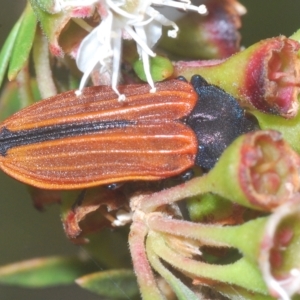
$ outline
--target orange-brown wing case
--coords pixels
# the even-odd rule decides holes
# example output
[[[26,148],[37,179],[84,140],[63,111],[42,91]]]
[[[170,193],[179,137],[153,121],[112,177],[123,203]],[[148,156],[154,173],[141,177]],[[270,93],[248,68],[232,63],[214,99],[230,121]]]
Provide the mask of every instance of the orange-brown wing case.
[[[39,131],[40,128],[80,123],[87,124],[91,122],[128,122],[128,126],[112,128],[87,133],[80,131],[78,135],[68,136],[52,139],[26,143],[21,145],[15,144],[0,156],[0,168],[11,176],[25,183],[42,188],[53,189],[72,189],[89,187],[114,182],[130,180],[155,180],[176,175],[180,173],[193,165],[197,149],[197,140],[193,131],[179,121],[190,113],[198,98],[191,85],[181,81],[174,80],[163,83],[157,84],[157,92],[153,94],[149,93],[149,85],[130,85],[119,87],[119,91],[126,95],[126,102],[118,102],[115,93],[108,87],[92,87],[84,89],[82,96],[76,96],[73,91],[66,92],[37,103],[15,114],[3,122],[0,126],[0,147],[1,145],[1,131],[20,132],[25,134],[31,130]]]

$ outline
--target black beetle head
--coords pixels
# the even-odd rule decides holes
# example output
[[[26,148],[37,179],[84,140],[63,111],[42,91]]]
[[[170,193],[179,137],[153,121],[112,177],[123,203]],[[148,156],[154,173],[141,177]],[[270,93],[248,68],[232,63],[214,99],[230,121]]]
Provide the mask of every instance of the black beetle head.
[[[258,129],[257,123],[252,119],[246,117],[244,109],[243,110],[235,98],[218,87],[207,83],[205,79],[198,75],[194,75],[191,80],[191,83],[199,96],[197,103],[192,112],[186,120],[186,122],[194,131],[198,140],[198,151],[195,164],[203,168],[208,170],[212,168],[228,145],[241,134]]]

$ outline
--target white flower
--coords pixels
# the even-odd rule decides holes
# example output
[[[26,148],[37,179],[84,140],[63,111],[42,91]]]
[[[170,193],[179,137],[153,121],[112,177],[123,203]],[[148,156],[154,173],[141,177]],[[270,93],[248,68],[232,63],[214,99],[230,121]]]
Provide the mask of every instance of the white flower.
[[[202,14],[206,14],[207,10],[205,5],[195,6],[190,4],[190,1],[186,0],[175,1],[169,0],[65,0],[56,0],[56,7],[58,11],[74,8],[92,6],[97,9],[101,17],[101,23],[95,28],[82,40],[77,53],[76,62],[78,67],[83,73],[78,93],[80,93],[92,71],[97,68],[101,73],[109,72],[110,74],[112,88],[118,95],[120,100],[124,100],[125,96],[120,94],[117,88],[122,47],[122,39],[133,39],[137,45],[137,50],[141,60],[142,60],[147,81],[151,88],[149,92],[155,92],[154,83],[150,71],[149,57],[153,57],[156,55],[151,49],[162,35],[162,26],[171,26],[174,28],[168,32],[169,36],[174,38],[177,36],[178,28],[175,23],[171,21],[152,7],[158,5],[196,11]]]

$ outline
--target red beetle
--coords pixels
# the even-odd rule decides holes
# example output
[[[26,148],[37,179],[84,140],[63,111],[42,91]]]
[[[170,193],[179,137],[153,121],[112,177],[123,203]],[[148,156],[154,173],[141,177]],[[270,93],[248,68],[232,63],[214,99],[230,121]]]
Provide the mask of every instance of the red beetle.
[[[218,88],[207,84],[202,78],[196,76],[193,80],[194,87],[185,81],[173,80],[156,84],[157,93],[149,93],[149,86],[145,84],[120,86],[119,91],[126,96],[126,101],[118,102],[115,94],[110,87],[103,86],[87,87],[79,97],[72,91],[66,92],[37,103],[24,109],[5,120],[0,126],[0,168],[9,175],[29,185],[47,189],[76,189],[129,180],[157,180],[179,174],[196,164],[201,165],[202,151],[207,138],[200,139],[206,133],[199,127],[204,119],[204,127],[212,130],[214,123],[207,123],[211,117],[204,118],[205,104],[200,101],[208,98],[208,104],[212,103],[213,94],[209,94],[207,88],[213,87],[212,92],[219,95],[216,99],[233,98]],[[232,120],[228,120],[231,125],[240,128],[229,139],[230,143],[241,132],[240,125],[232,124]],[[200,91],[206,87],[203,98]],[[226,142],[221,148],[227,147]],[[224,129],[227,135],[228,129]]]

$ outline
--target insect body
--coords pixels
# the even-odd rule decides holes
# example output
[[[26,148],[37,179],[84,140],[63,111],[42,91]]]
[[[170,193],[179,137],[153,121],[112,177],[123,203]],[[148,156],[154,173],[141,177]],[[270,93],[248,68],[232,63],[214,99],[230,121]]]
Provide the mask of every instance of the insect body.
[[[120,91],[128,96],[125,102],[118,102],[115,97],[115,93],[108,87],[94,87],[86,88],[81,96],[76,97],[73,91],[64,93],[37,103],[15,114],[3,122],[0,129],[0,168],[13,177],[25,183],[42,188],[55,189],[69,189],[87,187],[114,182],[130,180],[155,180],[179,174],[193,165],[197,151],[197,140],[193,131],[179,120],[190,114],[198,98],[192,86],[184,82],[174,80],[167,83],[157,84],[157,93],[149,94],[148,85],[132,85],[120,87]]]
[[[195,107],[187,119],[186,122],[193,130],[197,136],[198,142],[198,150],[195,164],[200,166],[205,169],[211,169],[227,146],[236,138],[240,135],[247,132],[259,129],[254,119],[246,117],[244,111],[240,106],[235,98],[218,87],[207,83],[201,76],[196,75],[192,77],[191,82],[199,97]]]
[[[205,134],[205,130],[201,133],[201,125],[206,119],[199,115],[199,101],[201,101],[201,86],[206,87],[207,83],[197,80],[198,76],[195,81],[197,93],[189,83],[177,80],[157,84],[157,92],[153,94],[149,93],[147,85],[129,85],[119,87],[120,92],[127,95],[126,102],[118,102],[115,98],[115,93],[108,87],[90,87],[85,89],[81,96],[76,96],[73,91],[66,92],[37,103],[15,114],[3,122],[0,126],[0,168],[11,176],[23,182],[37,187],[49,189],[75,189],[116,182],[132,180],[157,180],[179,174],[196,164],[201,165],[201,162],[207,160],[202,152],[201,134]],[[209,162],[204,167],[212,166],[216,160]],[[217,93],[222,90],[215,88]]]

